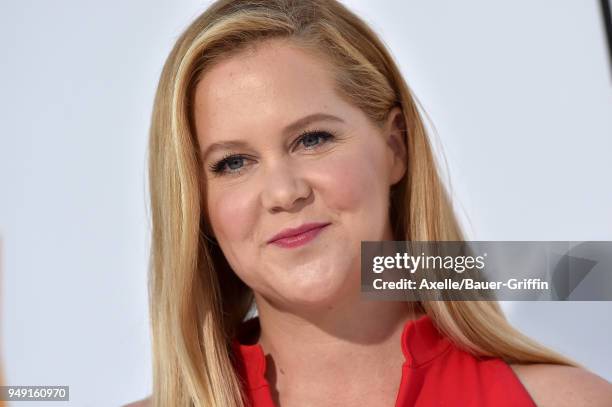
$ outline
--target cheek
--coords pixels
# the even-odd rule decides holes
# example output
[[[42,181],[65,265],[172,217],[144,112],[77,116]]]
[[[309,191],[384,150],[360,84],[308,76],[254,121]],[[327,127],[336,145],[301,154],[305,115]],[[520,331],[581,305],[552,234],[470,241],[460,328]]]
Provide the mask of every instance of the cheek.
[[[334,155],[321,168],[321,173],[326,175],[326,187],[325,202],[327,206],[340,212],[353,213],[359,213],[364,212],[365,215],[374,215],[371,211],[375,211],[382,205],[385,194],[385,178],[384,167],[379,156],[373,153],[377,151],[375,146],[365,145],[346,153]]]
[[[250,201],[248,192],[243,188],[232,188],[225,190],[221,189],[217,190],[209,191],[208,202],[211,223],[214,234],[220,240],[232,242],[242,241],[247,236],[254,218],[251,213],[253,207]]]

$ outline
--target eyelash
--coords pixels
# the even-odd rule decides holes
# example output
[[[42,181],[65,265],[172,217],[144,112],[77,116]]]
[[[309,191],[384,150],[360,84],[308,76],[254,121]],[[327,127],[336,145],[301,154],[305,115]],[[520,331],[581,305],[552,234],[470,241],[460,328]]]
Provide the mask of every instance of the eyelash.
[[[210,171],[216,176],[223,176],[227,174],[236,175],[241,173],[244,167],[233,171],[229,170],[229,171],[224,170],[225,166],[233,159],[247,159],[246,156],[239,154],[233,154],[229,153],[218,161],[209,166]],[[306,149],[311,150],[317,149],[320,146],[335,138],[335,135],[327,131],[319,130],[312,130],[302,133],[297,140],[298,145],[300,143],[309,136],[318,136],[318,138],[324,142],[317,144],[313,147]]]

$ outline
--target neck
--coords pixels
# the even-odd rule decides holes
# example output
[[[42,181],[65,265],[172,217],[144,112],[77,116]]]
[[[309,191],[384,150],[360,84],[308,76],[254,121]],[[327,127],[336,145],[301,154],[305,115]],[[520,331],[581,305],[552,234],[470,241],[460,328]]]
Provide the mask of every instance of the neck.
[[[281,309],[256,293],[255,298],[257,305],[261,329],[259,343],[270,361],[266,373],[271,386],[287,397],[290,388],[296,399],[303,399],[304,394],[312,394],[309,389],[325,392],[326,385],[331,391],[342,385],[344,395],[353,391],[356,398],[360,389],[387,386],[390,399],[394,397],[397,384],[393,384],[393,380],[399,380],[404,359],[401,349],[401,336],[404,324],[423,315],[412,303],[400,302],[366,301],[357,296],[342,303],[316,308],[293,310]],[[378,384],[373,376],[376,371],[383,373]]]

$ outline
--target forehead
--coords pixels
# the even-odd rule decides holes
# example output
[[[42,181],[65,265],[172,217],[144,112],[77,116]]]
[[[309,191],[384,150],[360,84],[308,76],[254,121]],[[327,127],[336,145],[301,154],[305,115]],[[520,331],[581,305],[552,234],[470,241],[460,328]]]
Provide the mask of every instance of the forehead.
[[[342,109],[342,101],[335,91],[331,67],[323,57],[304,50],[283,40],[269,40],[218,62],[206,72],[196,87],[194,103],[194,116],[197,134],[202,144],[207,144],[219,139],[225,139],[250,131],[272,132],[277,125],[280,130],[285,124],[312,112]]]

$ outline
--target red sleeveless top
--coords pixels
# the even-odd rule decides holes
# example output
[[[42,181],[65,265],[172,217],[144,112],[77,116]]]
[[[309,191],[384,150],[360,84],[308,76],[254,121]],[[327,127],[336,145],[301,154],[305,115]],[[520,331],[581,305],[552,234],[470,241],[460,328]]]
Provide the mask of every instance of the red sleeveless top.
[[[459,406],[478,407],[482,406],[511,407],[537,407],[533,400],[508,364],[499,358],[479,358],[456,347],[447,337],[442,335],[428,316],[425,315],[415,320],[410,320],[404,325],[401,341],[401,347],[404,359],[401,375],[401,382],[394,407]],[[270,387],[265,377],[266,362],[262,347],[258,344],[246,345],[234,339],[232,344],[237,363],[237,369],[245,387],[248,396],[247,405],[251,407],[276,407],[271,396]],[[248,320],[245,324],[253,323],[256,319]]]

